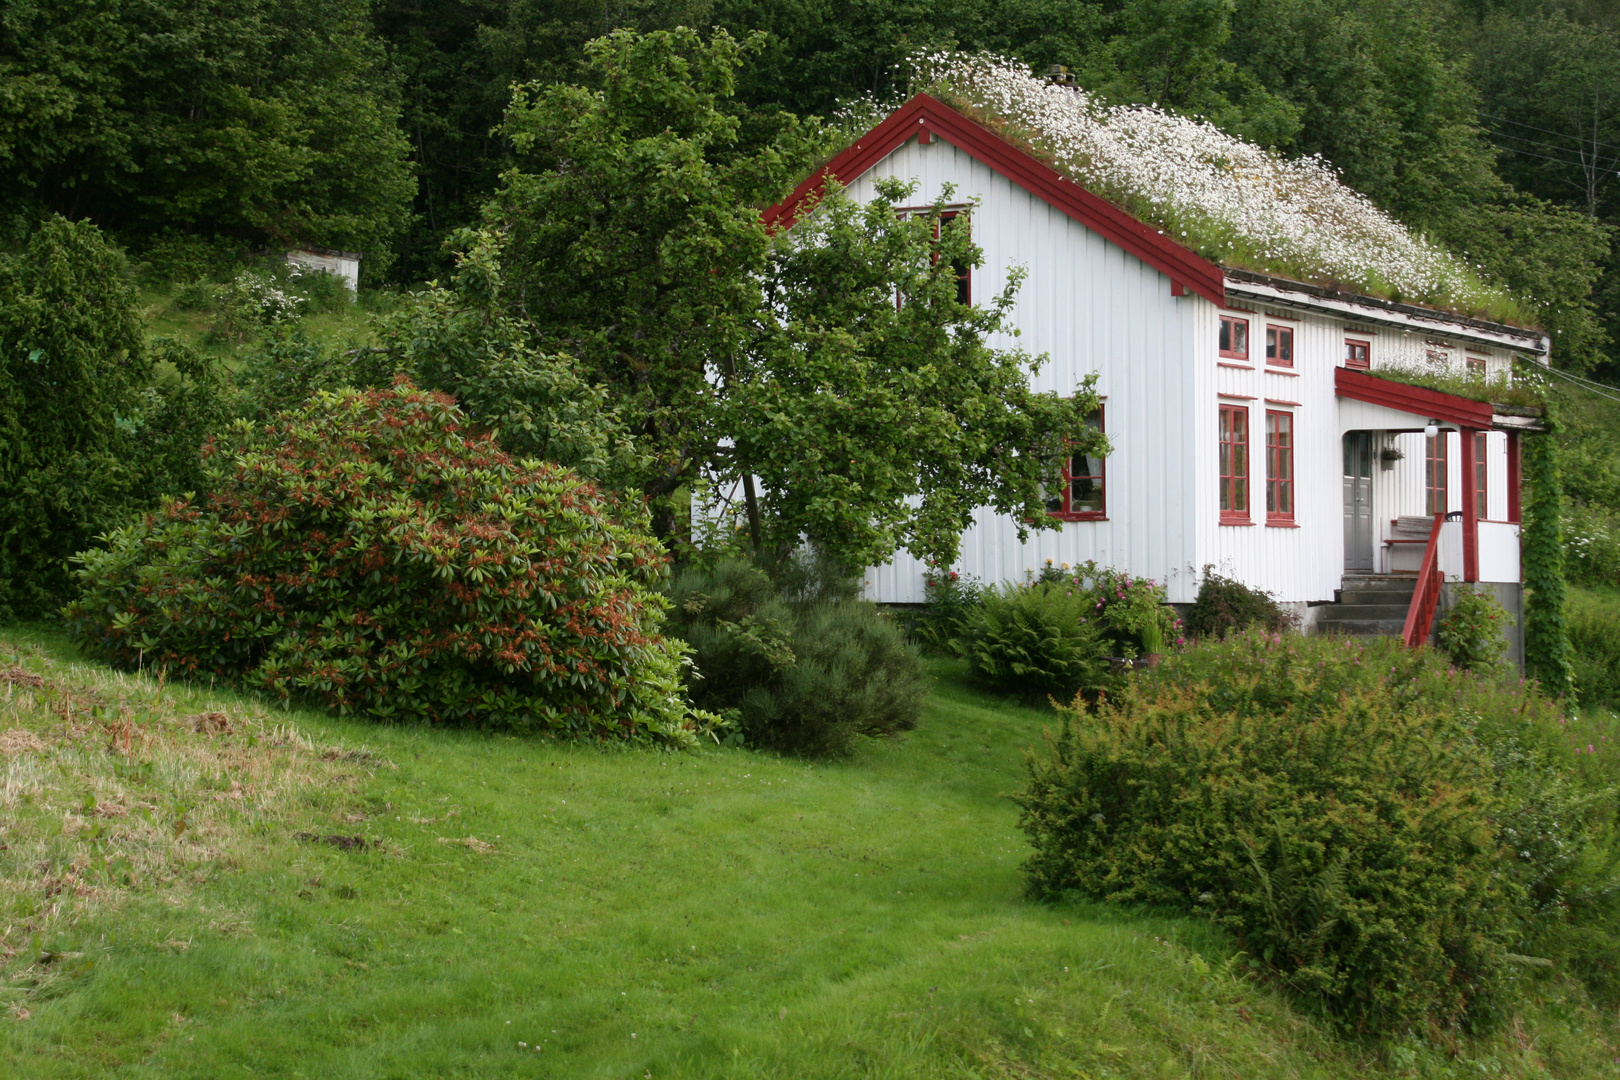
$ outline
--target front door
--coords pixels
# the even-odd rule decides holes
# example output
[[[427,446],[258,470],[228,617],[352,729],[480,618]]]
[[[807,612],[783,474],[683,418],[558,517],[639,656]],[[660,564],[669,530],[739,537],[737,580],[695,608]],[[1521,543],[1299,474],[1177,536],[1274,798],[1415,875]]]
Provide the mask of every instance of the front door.
[[[1348,432],[1343,438],[1344,567],[1347,572],[1372,572],[1374,568],[1372,490],[1372,437],[1369,431]]]

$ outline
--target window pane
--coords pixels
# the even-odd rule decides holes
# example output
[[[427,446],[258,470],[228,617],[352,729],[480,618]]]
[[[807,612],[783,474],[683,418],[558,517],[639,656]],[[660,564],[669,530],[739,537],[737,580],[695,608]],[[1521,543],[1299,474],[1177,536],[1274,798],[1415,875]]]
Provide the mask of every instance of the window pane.
[[[1232,321],[1224,318],[1220,322],[1219,345],[1219,350],[1224,353],[1231,351],[1231,347]]]
[[[1240,321],[1233,321],[1233,353],[1246,357],[1248,353],[1247,330],[1247,323]]]
[[[1076,476],[1071,487],[1071,509],[1076,512],[1101,512],[1103,508],[1102,497],[1102,485],[1099,477],[1087,476]]]

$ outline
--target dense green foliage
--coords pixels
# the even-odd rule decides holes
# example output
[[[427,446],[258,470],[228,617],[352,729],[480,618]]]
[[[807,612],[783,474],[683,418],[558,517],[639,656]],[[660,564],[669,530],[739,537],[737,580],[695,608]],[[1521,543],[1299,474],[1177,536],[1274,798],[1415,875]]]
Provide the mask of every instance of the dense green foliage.
[[[220,234],[257,244],[297,242],[363,251],[368,273],[385,269],[396,236],[406,224],[414,188],[397,106],[397,86],[369,24],[365,0],[154,0],[144,3],[4,4],[0,28],[0,193],[12,215],[39,209],[91,220],[145,242],[177,232]]]
[[[1212,565],[1205,565],[1193,607],[1186,618],[1186,632],[1197,638],[1221,639],[1234,632],[1257,628],[1276,633],[1295,627],[1296,619],[1281,607],[1272,595],[1216,573]]]
[[[847,579],[832,566],[799,558],[772,576],[750,559],[725,555],[709,564],[694,562],[679,569],[670,584],[669,632],[687,642],[693,652],[690,691],[698,706],[733,719],[748,744],[807,755],[848,755],[859,735],[889,735],[915,727],[926,691],[920,661],[893,619],[868,601],[857,599]]]
[[[1039,896],[1079,895],[1164,905],[1206,915],[1238,935],[1250,957],[1276,972],[1283,983],[1354,1031],[1491,1026],[1513,997],[1509,957],[1590,934],[1598,966],[1609,967],[1614,927],[1613,777],[1588,777],[1576,769],[1561,712],[1535,693],[1449,672],[1428,650],[1403,650],[1394,642],[1242,634],[1175,655],[1094,711],[1079,703],[1067,711],[1062,734],[1030,758],[1031,782],[1019,798],[1035,853],[1027,867],[1029,888]]]
[[[1562,477],[1559,462],[1559,443],[1555,437],[1525,439],[1523,452],[1525,492],[1521,549],[1523,572],[1525,625],[1524,630],[1525,669],[1552,695],[1572,695],[1577,689],[1572,680],[1565,616],[1566,597],[1565,554],[1562,539],[1563,517]],[[1548,422],[1556,428],[1555,415],[1549,409]]]
[[[911,622],[911,631],[930,654],[943,656],[956,654],[953,642],[961,638],[969,621],[980,606],[982,593],[987,587],[975,578],[953,570],[942,570],[931,562],[924,574],[925,602],[921,611],[914,613]]]
[[[67,559],[132,510],[155,504],[159,494],[195,488],[200,480],[196,449],[220,412],[215,370],[194,352],[171,340],[147,342],[122,255],[94,226],[53,218],[39,227],[18,250],[0,254],[0,614],[39,615],[60,604],[71,590]]]
[[[1470,585],[1464,585],[1449,591],[1447,608],[1436,627],[1436,637],[1440,651],[1457,667],[1482,674],[1496,673],[1503,663],[1503,656],[1507,649],[1506,630],[1512,623],[1512,618],[1492,594]]]
[[[1570,590],[1566,615],[1573,673],[1583,706],[1589,709],[1605,708],[1620,713],[1620,596],[1611,590],[1596,591],[1574,588]]]
[[[956,647],[967,660],[974,675],[993,690],[1039,700],[1051,696],[1066,701],[1082,690],[1097,690],[1109,676],[1110,643],[1091,592],[1060,583],[1034,583],[1026,584],[1009,583],[983,590],[977,610],[968,618]]]
[[[802,539],[835,547],[849,566],[883,563],[899,548],[948,562],[976,506],[988,505],[1049,528],[1040,493],[1056,483],[1066,444],[1084,452],[1102,441],[1083,421],[1097,403],[1089,384],[1066,396],[1028,389],[1036,358],[986,344],[1003,326],[1022,275],[1014,273],[1001,292],[976,305],[957,301],[957,270],[983,261],[963,221],[940,230],[940,211],[897,215],[912,190],[903,183],[884,184],[875,202],[861,207],[835,191],[799,227],[773,239],[757,213],[805,171],[820,140],[820,125],[781,118],[768,145],[749,145],[739,118],[726,111],[746,49],[721,31],[707,39],[683,29],[639,35],[623,31],[590,43],[587,66],[602,87],[531,86],[518,90],[505,127],[520,155],[464,255],[501,270],[501,286],[483,291],[539,348],[571,355],[587,380],[605,389],[642,453],[619,485],[648,499],[659,536],[671,538],[685,494],[705,484],[741,483],[749,536],[757,549],[784,550]]]
[[[490,132],[501,123],[511,83],[572,81],[583,42],[613,28],[723,27],[739,38],[759,32],[758,57],[739,73],[737,99],[726,107],[753,146],[770,140],[782,111],[829,116],[854,94],[892,95],[906,91],[901,60],[915,48],[988,49],[1020,57],[1036,70],[1066,64],[1081,84],[1115,102],[1149,102],[1209,117],[1228,130],[1290,153],[1322,154],[1375,203],[1483,265],[1498,282],[1533,299],[1537,315],[1553,334],[1558,362],[1578,368],[1605,361],[1607,331],[1620,315],[1620,276],[1608,271],[1606,231],[1620,213],[1611,156],[1620,139],[1620,97],[1612,92],[1620,65],[1620,35],[1607,7],[1538,0],[1510,4],[1489,0],[1243,0],[1222,4],[1172,0],[928,3],[881,0],[855,8],[764,0],[655,0],[639,5],[536,4],[529,0],[461,0],[427,9],[393,0],[378,6],[376,28],[393,49],[405,88],[405,122],[422,180],[411,265],[440,265],[439,239],[472,219],[511,154]]]
[[[658,634],[665,557],[646,533],[609,510],[596,490],[560,466],[510,459],[489,436],[469,437],[453,402],[403,384],[388,391],[325,393],[261,426],[241,422],[204,448],[209,494],[200,504],[180,499],[111,534],[107,547],[81,556],[83,596],[68,609],[70,624],[90,652],[124,666],[153,665],[192,675],[216,675],[380,718],[612,738],[692,739],[678,677],[680,650]]]

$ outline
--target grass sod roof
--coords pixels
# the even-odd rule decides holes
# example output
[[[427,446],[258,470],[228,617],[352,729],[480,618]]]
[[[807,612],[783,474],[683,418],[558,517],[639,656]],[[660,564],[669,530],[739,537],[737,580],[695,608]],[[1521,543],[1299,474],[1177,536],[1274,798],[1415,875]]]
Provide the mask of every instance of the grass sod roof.
[[[992,54],[925,50],[908,57],[912,92],[928,93],[989,128],[1094,193],[1215,263],[1332,288],[1520,326],[1534,323],[1529,307],[1483,277],[1480,269],[1396,220],[1340,180],[1331,164],[1317,156],[1289,158],[1222,131],[1212,123],[1149,106],[1107,106],[1083,90],[1055,85],[1031,74],[1021,62]],[[846,128],[890,111],[870,101],[852,105],[842,116]]]

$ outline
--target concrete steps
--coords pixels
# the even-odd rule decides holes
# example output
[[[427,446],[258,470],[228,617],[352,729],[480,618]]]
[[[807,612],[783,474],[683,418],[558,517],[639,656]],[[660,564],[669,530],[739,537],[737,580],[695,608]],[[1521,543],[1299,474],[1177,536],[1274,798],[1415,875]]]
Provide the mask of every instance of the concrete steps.
[[[1318,608],[1314,628],[1317,634],[1339,634],[1353,636],[1400,636],[1416,585],[1416,575],[1388,575],[1356,574],[1343,577],[1337,603]]]

